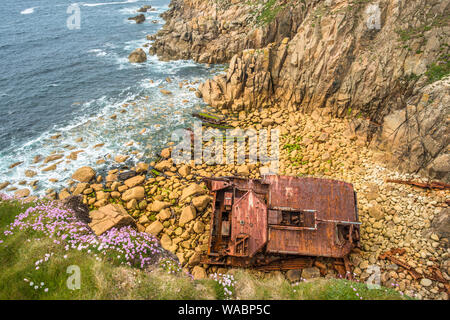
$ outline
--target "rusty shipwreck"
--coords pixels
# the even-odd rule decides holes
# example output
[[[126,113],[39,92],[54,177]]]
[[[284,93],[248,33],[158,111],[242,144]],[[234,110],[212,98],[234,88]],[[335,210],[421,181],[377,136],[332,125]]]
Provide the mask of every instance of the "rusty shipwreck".
[[[272,269],[294,269],[311,265],[315,257],[346,258],[350,251],[359,245],[359,226],[356,194],[351,184],[339,181],[313,178],[300,178],[274,175],[256,179],[246,179],[237,177],[217,178],[207,178],[206,182],[213,198],[213,205],[208,252],[202,259],[204,263],[215,265]]]

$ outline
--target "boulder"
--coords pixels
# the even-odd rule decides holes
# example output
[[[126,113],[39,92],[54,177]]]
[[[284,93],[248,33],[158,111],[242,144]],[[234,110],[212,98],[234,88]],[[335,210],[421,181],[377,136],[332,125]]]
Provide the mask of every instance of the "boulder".
[[[89,184],[87,183],[78,183],[73,192],[73,195],[79,195],[83,193],[85,189],[86,190],[89,186]]]
[[[433,220],[431,224],[431,229],[435,232],[437,237],[448,238],[450,238],[450,209],[448,206],[447,208],[443,208],[440,212]]]
[[[139,224],[144,225],[148,224],[150,221],[146,215],[142,215],[139,219],[138,222]]]
[[[156,200],[151,204],[150,209],[150,211],[155,212],[159,212],[163,209],[170,207],[171,204],[169,202],[165,202],[157,200]]]
[[[144,6],[138,9],[137,12],[147,12],[150,8],[151,10],[151,6],[149,5],[144,5]]]
[[[198,252],[194,252],[190,258],[189,259],[188,264],[191,266],[195,266],[199,264],[200,264],[201,258],[201,254]]]
[[[56,164],[52,164],[54,165],[51,165],[43,169],[42,168],[42,172],[46,172],[53,171],[57,169],[57,165]]]
[[[199,196],[192,199],[192,203],[198,211],[202,211],[207,207],[211,200],[211,197],[207,195],[202,195],[204,196]]]
[[[156,216],[160,221],[164,221],[170,219],[171,215],[171,210],[167,208],[162,210],[161,210],[159,214]]]
[[[119,163],[121,163],[125,162],[128,158],[128,156],[126,155],[118,155],[114,157],[114,160]]]
[[[155,221],[147,227],[145,231],[145,232],[153,235],[156,236],[164,229],[164,227],[160,221]]]
[[[155,169],[162,172],[167,170],[171,168],[172,166],[172,162],[168,160],[165,160],[161,161],[155,165]]]
[[[7,182],[0,183],[0,190],[4,189],[5,188],[9,185],[10,185],[10,182],[6,181]]]
[[[92,211],[89,215],[92,220],[89,225],[96,235],[100,235],[104,233],[112,228],[120,228],[126,226],[131,226],[135,228],[137,227],[135,221],[127,212],[122,205],[118,204],[109,204],[102,207],[97,210]]]
[[[286,278],[291,282],[297,282],[301,280],[301,278],[302,270],[297,269],[295,270],[288,270],[286,273]]]
[[[149,164],[143,163],[141,162],[137,164],[136,168],[136,172],[139,173],[147,172],[149,168]]]
[[[137,15],[138,16],[128,18],[128,20],[133,20],[137,23],[135,24],[140,24],[144,22],[145,20],[145,16],[144,14],[141,14]]]
[[[125,185],[126,185],[130,188],[132,188],[144,182],[145,181],[145,177],[143,176],[136,176],[134,177],[133,177],[124,181]]]
[[[86,167],[82,167],[75,171],[76,172],[72,175],[72,179],[81,182],[88,182],[94,178],[96,173],[91,167],[85,166]]]
[[[170,157],[171,153],[171,152],[170,148],[167,148],[163,149],[161,153],[161,157],[166,158],[166,159]]]
[[[182,195],[181,196],[180,201],[182,201],[189,197],[201,194],[205,194],[206,192],[206,190],[201,186],[195,183],[192,183],[182,191]]]
[[[63,200],[71,196],[71,194],[66,190],[64,189],[60,191],[58,196],[59,200]]]
[[[169,250],[169,247],[170,249],[172,245],[172,241],[171,239],[167,234],[163,234],[160,241],[161,245],[165,250]]]
[[[137,172],[133,170],[129,170],[129,171],[122,172],[117,175],[117,178],[120,180],[127,180],[137,175]]]
[[[319,278],[320,276],[320,270],[316,267],[311,267],[307,268],[304,268],[302,271],[302,278],[305,279],[309,280],[307,279]]]
[[[248,166],[246,165],[242,165],[237,168],[237,175],[242,176],[249,176],[250,172]]]
[[[142,63],[147,61],[147,56],[144,50],[140,48],[138,48],[131,53],[128,58],[130,63]]]
[[[382,218],[384,215],[382,207],[377,203],[375,202],[377,201],[372,200],[370,203],[369,210],[368,208],[369,214],[370,216],[378,220]]]
[[[45,158],[44,161],[45,164],[59,159],[63,158],[64,155],[62,154],[53,154],[55,155],[51,155]]]
[[[428,287],[432,285],[432,281],[431,280],[426,278],[422,278],[420,281],[420,284],[425,287]]]
[[[195,266],[192,271],[192,275],[194,279],[195,280],[206,279],[207,277],[207,275],[205,269],[199,266]]]
[[[27,177],[31,177],[30,178],[35,176],[37,173],[35,171],[31,170],[26,170],[25,172],[25,176]]]
[[[30,190],[26,188],[22,189],[20,189],[16,191],[15,190],[14,197],[17,198],[24,198],[29,196],[30,194]]]
[[[205,225],[200,221],[196,221],[193,228],[194,232],[198,233],[199,234],[203,233],[205,229]]]
[[[190,174],[191,172],[191,170],[189,166],[188,165],[184,165],[182,166],[178,169],[178,173],[184,178]]]
[[[184,226],[187,223],[195,219],[196,215],[196,211],[194,207],[190,205],[183,208],[180,218],[179,223],[180,226]]]
[[[126,190],[122,195],[122,200],[127,201],[131,200],[132,199],[141,200],[145,198],[145,191],[144,187],[140,186],[138,186],[131,189]]]

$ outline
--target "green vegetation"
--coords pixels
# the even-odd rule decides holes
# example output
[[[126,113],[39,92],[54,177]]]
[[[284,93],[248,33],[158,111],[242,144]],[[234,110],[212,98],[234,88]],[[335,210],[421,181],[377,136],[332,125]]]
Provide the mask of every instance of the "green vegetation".
[[[236,282],[235,291],[239,299],[281,299],[304,300],[388,300],[409,299],[408,297],[404,297],[394,290],[386,288],[374,289],[369,289],[366,284],[337,279],[320,279],[309,282],[302,282],[291,284],[281,274],[277,273],[263,279],[256,274],[243,270],[239,270],[234,275]]]
[[[449,55],[444,55],[435,63],[431,64],[431,65],[428,69],[425,74],[428,78],[428,82],[431,83],[438,81],[450,74],[450,62]]]
[[[210,119],[217,120],[222,120],[217,116],[206,113],[203,113],[201,112],[197,114],[199,115],[199,116]]]
[[[118,263],[118,259],[110,256],[101,256],[89,251],[65,247],[65,243],[58,243],[55,238],[45,237],[41,232],[31,229],[16,230],[6,237],[3,232],[10,230],[9,225],[25,210],[35,204],[22,204],[18,202],[0,200],[0,282],[0,299],[231,299],[358,299],[406,299],[394,290],[385,288],[370,290],[363,284],[335,279],[330,280],[322,279],[310,282],[290,284],[281,273],[262,276],[258,273],[245,270],[234,270],[228,275],[215,274],[211,279],[194,280],[182,270],[176,262],[170,259],[164,259],[159,263],[143,268],[133,267]],[[70,290],[67,285],[72,275],[68,266],[78,266],[81,273],[80,289]]]
[[[283,150],[287,150],[289,154],[289,157],[291,162],[291,166],[295,167],[308,164],[308,161],[304,161],[303,158],[303,147],[299,144],[302,140],[302,136],[299,136],[294,138],[294,139],[296,143],[290,143],[286,144],[283,146]]]
[[[256,23],[260,25],[265,25],[269,24],[273,21],[280,11],[286,8],[287,4],[281,5],[278,0],[251,0],[246,3],[251,6],[256,7],[262,4],[262,10],[256,10],[252,13],[256,16]]]
[[[427,17],[427,22],[417,27],[400,30],[396,31],[399,36],[400,41],[405,42],[413,39],[422,38],[425,42],[424,33],[436,27],[441,27],[447,25],[450,21],[450,16],[446,15],[440,15],[442,16],[432,17],[434,16]]]

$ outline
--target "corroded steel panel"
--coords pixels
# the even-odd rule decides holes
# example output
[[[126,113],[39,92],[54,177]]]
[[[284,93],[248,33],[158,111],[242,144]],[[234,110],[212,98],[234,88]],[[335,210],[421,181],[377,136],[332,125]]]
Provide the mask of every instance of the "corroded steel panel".
[[[213,191],[217,191],[225,188],[229,186],[230,184],[229,182],[225,181],[211,180],[210,183],[210,190]]]
[[[269,184],[270,200],[270,208],[284,207],[296,210],[316,210],[316,216],[317,230],[281,230],[269,227],[269,241],[266,252],[333,257],[342,257],[348,254],[351,248],[351,244],[338,241],[337,222],[356,222],[355,197],[353,188],[351,184],[339,181],[313,178],[301,178],[278,176],[269,176],[264,179]]]
[[[340,258],[348,254],[351,249],[350,243],[338,244],[335,240],[335,226],[332,224],[324,224],[321,226],[319,225],[317,230],[310,230],[306,229],[302,230],[281,230],[269,227],[269,239],[267,247],[267,253],[276,253],[291,254],[311,256],[320,256]]]
[[[282,215],[280,210],[269,210],[268,213],[268,223],[271,224],[277,224],[281,223],[282,219]]]
[[[356,221],[355,212],[355,199],[353,187],[351,184],[339,181],[333,180],[313,178],[302,178],[283,176],[266,176],[263,181],[269,184],[269,208],[280,207],[286,207],[298,210],[317,210],[317,219],[330,219],[342,221]]]
[[[241,198],[237,201],[233,207],[232,216],[232,242],[236,243],[236,239],[241,235],[248,235],[249,237],[248,256],[251,257],[263,247],[267,240],[267,206],[253,191],[249,191]],[[236,254],[233,245],[232,246],[231,254]]]

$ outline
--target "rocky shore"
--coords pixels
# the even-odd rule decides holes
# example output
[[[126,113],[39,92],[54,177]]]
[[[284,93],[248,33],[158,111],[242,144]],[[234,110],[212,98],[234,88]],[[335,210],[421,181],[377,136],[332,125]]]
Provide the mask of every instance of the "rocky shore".
[[[358,194],[359,215],[361,222],[361,249],[351,253],[350,260],[354,267],[355,279],[365,282],[371,275],[371,264],[381,268],[381,283],[386,286],[394,287],[408,295],[426,299],[448,299],[445,283],[428,278],[437,267],[448,282],[450,271],[448,251],[449,222],[448,191],[430,191],[410,186],[384,182],[388,179],[420,179],[420,177],[398,173],[378,164],[380,154],[367,147],[366,142],[347,129],[350,121],[316,115],[312,117],[299,111],[288,114],[279,109],[270,108],[260,112],[244,113],[229,121],[230,125],[242,128],[260,128],[264,123],[269,129],[278,128],[282,134],[280,144],[280,174],[299,176],[309,175],[342,180],[352,182]],[[213,266],[200,265],[200,256],[206,253],[211,209],[211,199],[202,181],[202,177],[238,175],[256,178],[260,177],[262,165],[196,165],[192,162],[176,165],[171,157],[171,145],[161,151],[161,160],[150,163],[138,163],[135,167],[124,170],[111,170],[103,177],[87,166],[74,172],[70,186],[58,193],[58,199],[64,199],[73,195],[80,195],[91,210],[91,216],[97,217],[92,224],[94,231],[100,234],[113,226],[109,220],[105,225],[97,223],[106,216],[126,212],[132,217],[137,229],[157,236],[165,249],[175,254],[183,266],[197,278],[203,278],[209,273],[227,271]],[[331,260],[321,259],[320,267],[307,268],[302,273],[290,271],[285,274],[292,282],[320,276],[331,277],[339,276],[332,266]],[[415,280],[404,267],[380,258],[381,253],[398,248],[406,250],[399,258],[421,275]]]
[[[168,23],[157,33],[150,52],[164,59],[192,59],[204,63],[229,63],[227,73],[207,81],[199,89],[206,103],[216,107],[235,111],[252,110],[273,105],[281,106],[288,112],[299,110],[310,115],[314,111],[339,117],[359,117],[366,120],[357,126],[358,132],[369,137],[378,147],[395,156],[384,159],[388,164],[403,171],[449,181],[449,105],[450,86],[448,81],[436,81],[449,72],[448,60],[450,31],[448,21],[449,4],[441,1],[350,1],[346,0],[332,1],[225,1],[175,0],[164,16]]]
[[[347,1],[310,1],[306,6],[300,1],[278,1],[279,9],[258,1],[253,6],[236,1],[173,0],[169,11],[163,15],[167,22],[161,32],[149,38],[155,39],[149,52],[165,59],[192,59],[204,63],[229,62],[227,72],[201,84],[197,92],[208,104],[227,117],[227,126],[244,129],[280,129],[279,174],[331,178],[352,183],[358,194],[359,217],[361,222],[361,248],[350,255],[355,279],[363,282],[373,275],[374,266],[380,268],[381,283],[418,299],[448,299],[450,275],[449,245],[450,226],[449,191],[426,190],[411,186],[386,182],[387,178],[421,181],[424,177],[449,181],[448,121],[450,86],[448,78],[428,84],[425,76],[416,78],[411,75],[425,74],[427,64],[437,60],[448,37],[449,27],[431,22],[432,28],[423,32],[428,41],[420,42],[421,37],[404,40],[414,52],[392,40],[400,37],[393,25],[403,20],[402,28],[418,28],[423,20],[413,13],[416,9],[426,16],[441,17],[447,7],[437,1],[423,2],[382,1],[379,5],[383,28],[374,30],[367,26],[367,3]],[[93,229],[98,235],[114,226],[127,224],[158,237],[163,248],[175,254],[183,267],[199,280],[211,273],[228,271],[200,263],[200,256],[207,251],[212,200],[201,178],[236,175],[258,179],[266,169],[263,164],[226,165],[185,163],[177,165],[171,157],[173,143],[168,143],[156,161],[111,170],[102,174],[89,167],[78,168],[65,188],[47,196],[62,200],[79,195],[91,211]],[[292,282],[319,277],[338,277],[330,259],[320,259],[313,268],[286,272],[285,276]],[[383,253],[393,249],[398,263],[383,258]],[[16,190],[16,198],[30,197],[28,189]],[[114,159],[122,164],[127,155]],[[139,52],[138,62],[144,56]],[[1,183],[0,190],[8,186]]]

